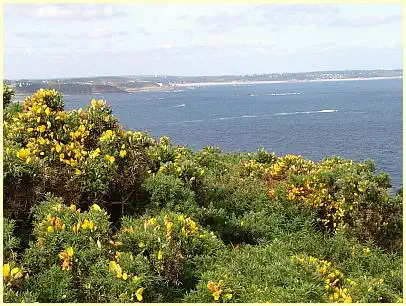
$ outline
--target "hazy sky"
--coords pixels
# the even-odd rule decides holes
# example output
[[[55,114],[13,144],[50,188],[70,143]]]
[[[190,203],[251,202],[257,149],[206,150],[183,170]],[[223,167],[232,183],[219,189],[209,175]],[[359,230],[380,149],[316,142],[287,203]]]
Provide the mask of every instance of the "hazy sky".
[[[353,4],[331,5],[306,4],[226,5],[139,5],[135,4],[105,5],[100,4],[50,5],[4,4],[4,68],[5,78],[40,78],[110,75],[160,74],[181,75],[214,75],[356,69],[402,69],[402,10],[399,4]]]

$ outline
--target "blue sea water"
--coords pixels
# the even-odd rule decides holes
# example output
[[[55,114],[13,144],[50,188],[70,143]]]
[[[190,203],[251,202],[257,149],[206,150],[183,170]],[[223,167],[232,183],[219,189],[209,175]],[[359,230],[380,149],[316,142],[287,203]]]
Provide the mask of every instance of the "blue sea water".
[[[376,161],[377,170],[387,171],[391,176],[394,189],[402,185],[402,79],[386,79],[384,80],[367,80],[243,85],[231,85],[204,87],[164,92],[144,92],[132,94],[103,94],[94,97],[106,99],[125,128],[139,130],[146,130],[153,136],[167,135],[178,144],[186,145],[195,150],[207,145],[218,146],[225,151],[255,151],[262,147],[279,155],[290,153],[299,154],[308,159],[317,161],[326,156],[337,155],[357,161],[372,159]],[[93,96],[87,95],[65,95],[66,109],[85,107]]]

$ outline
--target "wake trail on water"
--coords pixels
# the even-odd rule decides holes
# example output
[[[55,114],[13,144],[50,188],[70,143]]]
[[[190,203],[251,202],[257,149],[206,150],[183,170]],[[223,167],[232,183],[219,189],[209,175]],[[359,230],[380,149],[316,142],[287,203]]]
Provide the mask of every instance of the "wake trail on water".
[[[242,94],[234,94],[237,96],[246,96],[255,97],[263,95],[268,96],[287,96],[296,95],[300,95],[303,93],[297,92],[284,92],[280,93],[270,93],[260,94],[256,93]]]
[[[300,95],[303,93],[295,92],[291,92],[293,93],[287,92],[285,93],[268,93],[264,95],[271,96],[285,96],[296,95]]]
[[[268,115],[245,115],[229,117],[223,117],[206,119],[190,120],[169,123],[167,123],[171,125],[175,124],[192,123],[200,122],[217,121],[231,120],[249,118],[266,118],[274,116],[292,115],[297,114],[304,114],[325,113],[331,113],[338,112],[338,110],[324,109],[326,110],[308,111],[294,112],[290,112],[276,113]]]

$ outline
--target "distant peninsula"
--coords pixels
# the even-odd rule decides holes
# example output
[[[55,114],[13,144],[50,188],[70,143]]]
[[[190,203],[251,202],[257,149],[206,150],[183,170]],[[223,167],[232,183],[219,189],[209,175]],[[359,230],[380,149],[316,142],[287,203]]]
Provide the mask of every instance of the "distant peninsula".
[[[323,81],[350,80],[380,79],[387,78],[401,78],[403,74],[402,68],[395,70],[361,70],[327,71],[288,73],[254,74],[246,75],[204,76],[178,76],[156,75],[114,76],[106,76],[75,78],[45,79],[11,79],[5,80],[5,83],[12,87],[17,94],[30,94],[41,88],[46,88],[55,89],[65,94],[89,94],[93,95],[107,93],[130,93],[150,91],[159,91],[174,90],[185,87],[198,87],[203,86],[226,85],[273,83]]]

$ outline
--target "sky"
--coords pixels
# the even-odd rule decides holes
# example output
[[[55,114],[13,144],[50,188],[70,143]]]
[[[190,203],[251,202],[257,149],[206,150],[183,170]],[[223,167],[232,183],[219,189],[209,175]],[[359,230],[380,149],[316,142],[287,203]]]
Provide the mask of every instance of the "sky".
[[[402,69],[402,9],[400,4],[255,4],[223,5],[171,4],[5,4],[4,9],[4,75],[6,79],[80,77],[109,75],[230,75],[360,69]]]

